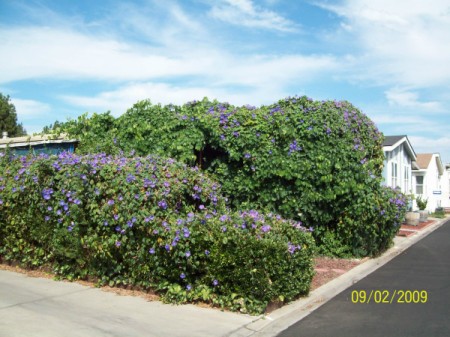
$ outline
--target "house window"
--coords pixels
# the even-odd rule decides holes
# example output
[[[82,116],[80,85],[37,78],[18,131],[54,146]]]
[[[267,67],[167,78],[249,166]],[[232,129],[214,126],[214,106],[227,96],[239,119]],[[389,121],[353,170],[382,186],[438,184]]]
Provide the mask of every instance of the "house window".
[[[398,186],[397,177],[397,163],[393,163],[395,162],[391,163],[391,174],[392,178],[391,185],[392,188],[396,188]]]
[[[421,195],[423,194],[423,185],[424,177],[422,176],[416,176],[416,194]]]
[[[405,166],[404,169],[404,192],[406,193],[410,190],[409,185],[409,172],[410,170],[408,166]]]

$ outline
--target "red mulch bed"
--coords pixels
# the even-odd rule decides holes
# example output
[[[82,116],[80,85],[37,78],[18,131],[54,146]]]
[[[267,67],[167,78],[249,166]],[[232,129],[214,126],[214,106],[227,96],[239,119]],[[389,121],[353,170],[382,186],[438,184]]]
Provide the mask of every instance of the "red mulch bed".
[[[415,234],[419,231],[427,227],[435,222],[434,220],[429,220],[425,222],[420,222],[418,226],[414,226],[403,224],[402,224],[400,229],[397,235],[398,236],[406,237]]]
[[[316,272],[315,276],[313,278],[311,286],[311,291],[334,279],[338,277],[353,268],[365,261],[367,259],[342,259],[323,257],[318,257],[314,259],[314,268]]]

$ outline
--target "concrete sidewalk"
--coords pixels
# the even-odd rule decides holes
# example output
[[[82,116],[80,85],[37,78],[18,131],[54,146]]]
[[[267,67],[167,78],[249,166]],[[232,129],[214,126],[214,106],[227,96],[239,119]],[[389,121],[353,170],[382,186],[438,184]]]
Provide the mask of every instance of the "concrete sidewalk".
[[[140,297],[122,296],[74,283],[58,282],[49,279],[35,278],[12,272],[0,270],[0,337],[29,336],[63,336],[67,337],[78,336],[232,336],[240,337],[247,336],[274,336],[310,313],[335,296],[386,263],[416,242],[443,224],[448,219],[442,219],[411,237],[395,237],[395,245],[381,257],[369,260],[312,292],[308,297],[296,301],[265,316],[252,316],[189,305],[174,306],[155,302],[149,302]]]

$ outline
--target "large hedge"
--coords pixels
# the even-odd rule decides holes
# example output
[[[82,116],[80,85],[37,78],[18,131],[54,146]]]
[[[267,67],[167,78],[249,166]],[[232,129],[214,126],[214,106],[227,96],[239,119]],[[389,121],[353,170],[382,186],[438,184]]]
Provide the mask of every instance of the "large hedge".
[[[231,212],[226,208],[220,185],[196,168],[190,168],[171,159],[163,159],[154,156],[140,157],[108,156],[103,154],[80,156],[66,153],[56,156],[21,157],[10,159],[0,152],[0,248],[0,261],[16,261],[27,267],[47,266],[60,276],[68,279],[91,278],[100,284],[131,285],[159,290],[165,300],[171,302],[208,301],[227,308],[254,313],[262,312],[270,301],[289,301],[302,294],[308,293],[313,273],[312,258],[314,251],[314,241],[309,231],[298,222],[285,220],[272,214],[264,215],[255,211]]]
[[[229,196],[231,204],[235,209],[246,208],[266,209],[280,214],[286,218],[300,220],[316,229],[314,234],[324,253],[341,256],[350,255],[362,256],[379,254],[390,244],[405,210],[403,202],[393,203],[389,200],[404,198],[392,191],[386,191],[380,186],[383,161],[382,142],[383,136],[369,118],[349,102],[315,101],[306,97],[295,97],[281,100],[272,105],[258,108],[248,106],[236,107],[225,103],[211,102],[207,100],[190,102],[182,106],[168,105],[154,105],[147,101],[138,102],[98,137],[104,142],[80,150],[112,150],[108,147],[115,142],[116,148],[133,149],[142,155],[151,153],[172,157],[213,174],[222,185],[224,193]],[[93,116],[90,120],[82,119],[66,124],[64,130],[84,141],[85,134],[91,134],[96,121],[111,117],[107,114]]]

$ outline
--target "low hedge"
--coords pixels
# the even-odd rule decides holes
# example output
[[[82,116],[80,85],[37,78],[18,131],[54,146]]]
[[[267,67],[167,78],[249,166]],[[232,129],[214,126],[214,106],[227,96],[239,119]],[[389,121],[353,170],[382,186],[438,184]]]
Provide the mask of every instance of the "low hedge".
[[[226,208],[226,200],[221,194],[221,187],[202,172],[172,160],[149,156],[143,157],[109,156],[103,154],[81,156],[64,153],[57,157],[41,155],[9,159],[4,154],[0,161],[0,258],[5,262],[17,261],[25,267],[50,266],[59,277],[70,279],[93,279],[100,285],[129,285],[158,290],[165,301],[176,303],[203,301],[231,309],[252,313],[261,313],[270,301],[288,301],[308,292],[313,274],[312,258],[315,248],[311,233],[298,222],[284,220],[278,216],[255,211],[233,212]]]

